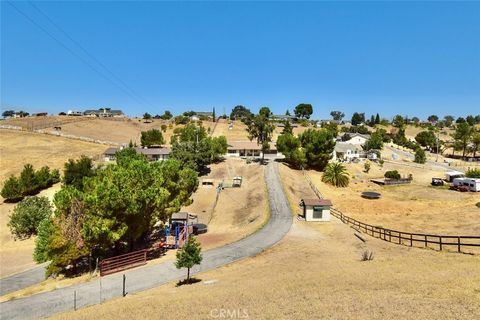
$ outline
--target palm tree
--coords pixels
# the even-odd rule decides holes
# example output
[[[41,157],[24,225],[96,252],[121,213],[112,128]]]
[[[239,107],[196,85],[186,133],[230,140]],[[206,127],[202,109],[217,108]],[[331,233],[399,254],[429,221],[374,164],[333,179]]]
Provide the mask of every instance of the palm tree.
[[[322,181],[333,185],[337,187],[344,187],[348,186],[349,182],[349,175],[346,168],[343,164],[339,163],[329,163],[326,167],[324,173],[322,177]]]

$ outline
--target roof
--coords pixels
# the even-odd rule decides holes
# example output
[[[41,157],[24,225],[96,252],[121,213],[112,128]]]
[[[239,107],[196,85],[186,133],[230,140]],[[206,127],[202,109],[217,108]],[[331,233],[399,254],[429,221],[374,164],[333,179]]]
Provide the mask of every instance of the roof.
[[[170,149],[165,147],[166,148],[144,148],[138,147],[134,149],[137,151],[135,152],[140,153],[146,155],[166,155],[170,154]],[[105,156],[106,155],[114,155],[116,152],[120,150],[120,148],[110,147],[104,151]]]
[[[444,174],[451,176],[454,175],[465,175],[465,173],[458,171],[449,171]]]
[[[250,141],[246,140],[248,141],[228,141],[228,145],[227,149],[230,150],[240,150],[244,149],[249,150],[261,150],[261,145],[257,144],[257,142],[255,141]]]
[[[196,215],[188,213],[189,212],[179,212],[177,213],[173,213],[171,217],[171,220],[187,220],[188,217],[189,221],[191,219],[196,219],[197,217]]]
[[[349,133],[350,138],[356,137],[357,136],[367,139],[371,138],[370,137],[369,135],[357,133]]]
[[[349,150],[353,150],[362,151],[362,149],[360,146],[345,142],[337,142],[334,149],[337,152],[344,153],[348,151]]]
[[[320,199],[316,198],[318,199],[302,199],[303,204],[306,206],[332,206],[332,202],[330,200],[326,199]]]
[[[170,154],[170,149],[165,147],[166,148],[144,148],[138,147],[134,149],[137,151],[135,152],[140,153],[146,155],[166,155]]]

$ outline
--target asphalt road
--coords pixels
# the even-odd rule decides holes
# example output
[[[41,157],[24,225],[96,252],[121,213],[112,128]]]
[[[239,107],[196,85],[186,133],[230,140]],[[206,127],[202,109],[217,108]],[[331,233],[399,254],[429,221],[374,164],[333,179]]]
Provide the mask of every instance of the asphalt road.
[[[0,296],[38,283],[42,282],[45,278],[45,268],[49,264],[45,263],[26,271],[22,272],[0,279]]]
[[[126,274],[126,291],[132,293],[149,289],[185,277],[185,270],[177,270],[172,261],[161,264],[134,269],[93,280],[89,282],[34,295],[26,298],[8,301],[0,304],[0,319],[33,319],[50,316],[56,313],[74,309],[74,297],[76,294],[76,307],[80,308],[89,305],[93,305],[122,295],[122,276]],[[230,263],[242,258],[255,255],[274,245],[283,238],[290,229],[292,222],[292,214],[280,180],[277,163],[271,162],[266,166],[265,177],[267,184],[271,215],[267,224],[260,230],[246,238],[223,247],[206,251],[203,255],[203,263],[192,270],[193,274],[213,269]]]

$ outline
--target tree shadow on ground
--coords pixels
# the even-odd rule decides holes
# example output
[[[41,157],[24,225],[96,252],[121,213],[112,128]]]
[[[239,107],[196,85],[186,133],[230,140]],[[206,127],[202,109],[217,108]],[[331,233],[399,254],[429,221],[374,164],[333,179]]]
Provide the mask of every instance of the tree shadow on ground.
[[[177,282],[176,287],[179,287],[183,285],[189,285],[197,283],[203,281],[200,279],[195,278],[192,278],[183,280]]]

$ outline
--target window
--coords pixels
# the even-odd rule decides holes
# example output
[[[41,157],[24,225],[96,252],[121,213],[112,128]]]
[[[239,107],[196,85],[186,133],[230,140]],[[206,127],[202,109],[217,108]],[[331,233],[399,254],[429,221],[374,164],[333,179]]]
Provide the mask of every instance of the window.
[[[319,206],[314,206],[313,209],[313,218],[316,219],[322,219],[323,207]]]

